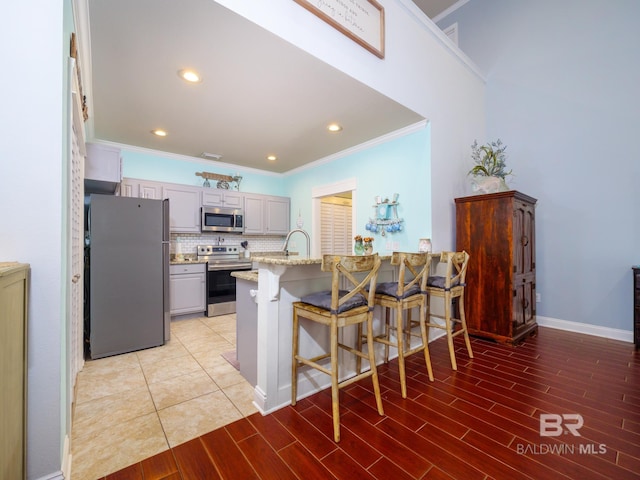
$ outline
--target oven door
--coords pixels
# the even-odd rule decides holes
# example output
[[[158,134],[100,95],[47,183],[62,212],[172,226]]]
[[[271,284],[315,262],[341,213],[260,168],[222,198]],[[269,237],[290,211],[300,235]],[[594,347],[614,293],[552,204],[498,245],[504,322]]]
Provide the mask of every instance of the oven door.
[[[233,271],[250,270],[251,266],[211,267],[208,271],[207,294],[207,316],[211,317],[216,316],[234,313],[236,312],[236,278],[230,275]]]

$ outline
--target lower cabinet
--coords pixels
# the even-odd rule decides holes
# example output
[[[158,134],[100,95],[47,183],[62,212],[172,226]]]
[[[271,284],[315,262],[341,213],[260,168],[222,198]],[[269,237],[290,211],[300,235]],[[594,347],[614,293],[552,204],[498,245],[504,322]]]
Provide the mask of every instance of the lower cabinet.
[[[170,265],[170,312],[172,316],[196,313],[204,313],[206,309],[206,264],[202,263],[200,264],[178,264]]]
[[[27,311],[29,272],[29,265],[17,263],[0,263],[0,364],[2,368],[2,388],[0,392],[0,404],[2,432],[0,436],[0,478],[5,479],[26,479],[26,416],[27,382]]]

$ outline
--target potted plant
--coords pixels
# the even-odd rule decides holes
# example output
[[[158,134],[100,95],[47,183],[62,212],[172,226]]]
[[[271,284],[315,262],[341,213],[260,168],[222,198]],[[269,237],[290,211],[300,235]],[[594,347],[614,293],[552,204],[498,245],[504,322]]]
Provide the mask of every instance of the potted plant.
[[[497,139],[498,140],[479,146],[477,140],[471,145],[472,151],[471,157],[475,164],[468,174],[472,176],[471,186],[474,193],[492,193],[500,191],[505,191],[509,189],[506,183],[506,177],[513,174],[511,170],[506,171],[506,156],[505,151],[507,147],[503,144],[501,140]]]

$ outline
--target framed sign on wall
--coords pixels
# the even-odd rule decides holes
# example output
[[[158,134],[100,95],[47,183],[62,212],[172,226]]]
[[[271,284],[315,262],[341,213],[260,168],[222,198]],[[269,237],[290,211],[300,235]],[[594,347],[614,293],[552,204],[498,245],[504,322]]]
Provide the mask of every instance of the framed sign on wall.
[[[293,0],[297,3],[344,34],[369,51],[380,58],[384,58],[384,9],[376,0]]]

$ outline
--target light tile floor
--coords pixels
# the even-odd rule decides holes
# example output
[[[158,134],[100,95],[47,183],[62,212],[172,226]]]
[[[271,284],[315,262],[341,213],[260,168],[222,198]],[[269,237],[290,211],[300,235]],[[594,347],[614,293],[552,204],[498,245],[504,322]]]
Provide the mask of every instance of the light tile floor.
[[[233,366],[220,355],[236,349],[236,314],[215,317],[201,317],[171,321],[171,340],[164,346],[87,362],[78,376],[72,428],[72,480],[94,480],[258,411],[252,405],[253,389]]]

